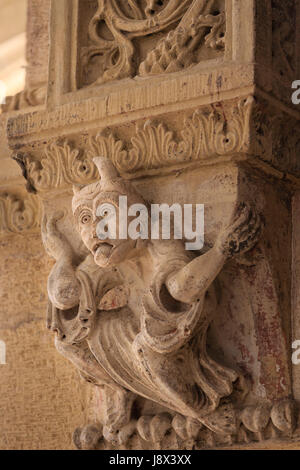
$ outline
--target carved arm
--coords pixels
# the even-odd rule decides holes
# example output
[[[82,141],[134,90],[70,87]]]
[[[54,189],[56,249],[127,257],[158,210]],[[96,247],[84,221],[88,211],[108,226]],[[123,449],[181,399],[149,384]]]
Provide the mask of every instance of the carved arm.
[[[257,242],[259,238],[261,230],[261,219],[250,207],[243,204],[239,208],[233,220],[219,235],[213,248],[205,254],[196,258],[179,271],[171,275],[167,280],[166,285],[171,295],[177,300],[186,303],[193,303],[203,296],[209,287],[220,272],[226,261],[235,255],[244,253],[252,249]]]
[[[65,215],[62,212],[54,214],[48,221],[44,215],[42,226],[42,237],[47,253],[57,261],[51,272],[48,281],[48,292],[50,300],[55,307],[62,310],[71,309],[79,304],[80,292],[80,284],[76,277],[76,256],[71,246],[65,237],[58,231],[56,223]]]

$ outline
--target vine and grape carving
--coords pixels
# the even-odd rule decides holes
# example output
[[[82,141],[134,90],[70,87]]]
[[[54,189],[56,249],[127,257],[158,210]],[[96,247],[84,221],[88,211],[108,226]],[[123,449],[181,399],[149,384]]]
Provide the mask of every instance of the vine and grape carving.
[[[206,48],[205,58],[214,57],[224,51],[226,26],[223,0],[131,0],[127,3],[120,0],[98,0],[98,9],[88,26],[89,44],[81,48],[81,59],[83,83],[87,82],[91,85],[101,84],[110,81],[139,76],[145,76],[179,71],[196,64],[201,60],[201,50]],[[98,71],[98,77],[94,81],[89,78],[90,71],[94,66]],[[95,76],[95,69],[90,74]]]

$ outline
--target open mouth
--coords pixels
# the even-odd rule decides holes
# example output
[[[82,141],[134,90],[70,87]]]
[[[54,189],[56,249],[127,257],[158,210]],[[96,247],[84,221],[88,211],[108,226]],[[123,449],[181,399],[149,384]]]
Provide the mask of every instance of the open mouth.
[[[113,245],[109,243],[105,242],[101,242],[101,243],[96,244],[93,249],[93,253],[95,256],[100,255],[104,256],[105,257],[109,257],[113,248]]]

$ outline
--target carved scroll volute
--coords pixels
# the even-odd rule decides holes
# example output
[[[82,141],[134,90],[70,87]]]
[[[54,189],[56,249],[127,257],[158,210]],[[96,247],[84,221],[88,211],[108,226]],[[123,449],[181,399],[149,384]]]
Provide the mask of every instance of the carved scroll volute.
[[[22,196],[14,194],[10,192],[0,193],[0,210],[1,214],[0,229],[0,237],[6,235],[27,233],[38,231],[40,226],[41,207],[38,199],[31,195]]]

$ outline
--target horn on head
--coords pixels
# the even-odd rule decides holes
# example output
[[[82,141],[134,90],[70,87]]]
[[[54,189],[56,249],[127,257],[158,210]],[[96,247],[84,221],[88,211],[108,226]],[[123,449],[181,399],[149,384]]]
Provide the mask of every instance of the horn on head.
[[[73,194],[75,195],[81,191],[85,186],[85,185],[78,184],[74,184],[73,187]]]
[[[116,169],[110,159],[109,159],[105,157],[95,157],[93,160],[96,166],[101,177],[101,180],[102,184],[110,183],[111,182],[117,179],[119,176]]]

